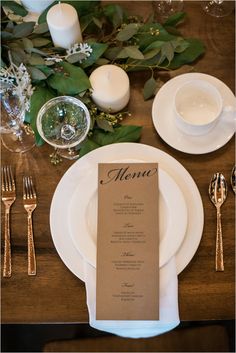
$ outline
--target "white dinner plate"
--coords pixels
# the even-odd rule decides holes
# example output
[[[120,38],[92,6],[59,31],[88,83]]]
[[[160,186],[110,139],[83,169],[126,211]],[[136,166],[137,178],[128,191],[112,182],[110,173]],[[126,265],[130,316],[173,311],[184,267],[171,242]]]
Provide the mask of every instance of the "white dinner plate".
[[[104,152],[95,155],[93,159],[90,159],[90,165],[87,165],[87,169],[81,168],[82,161],[75,166],[74,170],[77,180],[77,186],[74,192],[71,196],[71,201],[68,208],[68,223],[69,231],[75,246],[85,260],[94,267],[96,267],[97,243],[97,212],[98,196],[97,192],[98,174],[98,163],[105,163],[109,162],[122,163],[141,163],[144,162],[136,159],[115,160],[117,152],[115,150],[112,154],[109,149]],[[164,266],[176,252],[180,246],[185,236],[187,224],[187,209],[184,197],[178,186],[170,176],[159,167],[159,233],[160,239],[159,262],[160,267]],[[86,173],[86,179],[83,177]]]
[[[234,95],[230,89],[221,81],[215,77],[206,74],[198,73],[186,73],[178,76],[170,80],[161,87],[154,99],[152,109],[152,116],[154,125],[156,130],[160,136],[167,144],[180,151],[192,154],[202,154],[214,151],[220,148],[230,140],[234,134],[235,130],[235,121],[234,117],[236,109],[236,100]],[[212,130],[206,134],[198,136],[192,136],[180,131],[176,125],[174,109],[174,99],[176,91],[179,87],[192,79],[207,81],[216,87],[220,93],[222,97],[224,107],[227,107],[226,111],[223,111],[218,122]]]
[[[67,218],[68,207],[71,201],[71,198],[77,187],[78,181],[75,172],[77,168],[81,171],[87,170],[87,166],[91,165],[91,161],[95,158],[100,160],[103,153],[111,153],[114,161],[114,154],[118,160],[130,159],[134,159],[138,158],[146,162],[158,162],[161,169],[165,171],[178,185],[184,196],[187,207],[188,220],[186,232],[184,239],[179,249],[176,254],[177,273],[179,274],[188,264],[194,255],[199,245],[202,234],[204,220],[203,207],[201,197],[197,187],[193,179],[186,169],[176,160],[165,152],[150,146],[137,143],[120,143],[102,147],[91,152],[80,159],[71,166],[64,175],[58,184],[53,197],[50,210],[50,225],[52,238],[56,249],[63,262],[74,274],[82,280],[84,280],[83,265],[83,258],[75,246],[69,233],[69,228]],[[86,173],[83,178],[86,180]]]

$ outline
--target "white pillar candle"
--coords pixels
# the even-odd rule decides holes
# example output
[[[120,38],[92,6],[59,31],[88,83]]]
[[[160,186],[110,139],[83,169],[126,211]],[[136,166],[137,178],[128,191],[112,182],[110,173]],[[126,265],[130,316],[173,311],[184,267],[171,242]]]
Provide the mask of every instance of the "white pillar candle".
[[[59,3],[50,8],[47,14],[47,21],[50,32],[53,42],[55,46],[60,47],[67,49],[71,47],[73,44],[82,42],[82,37],[80,25],[78,17],[77,12],[74,7],[68,4],[64,3]]]
[[[92,93],[92,98],[96,105],[101,109],[105,111],[116,112],[120,111],[126,106],[129,101],[130,95],[130,89],[129,78],[127,74],[124,70],[117,66],[113,65],[104,65],[94,70],[90,76],[90,82],[93,90]]]

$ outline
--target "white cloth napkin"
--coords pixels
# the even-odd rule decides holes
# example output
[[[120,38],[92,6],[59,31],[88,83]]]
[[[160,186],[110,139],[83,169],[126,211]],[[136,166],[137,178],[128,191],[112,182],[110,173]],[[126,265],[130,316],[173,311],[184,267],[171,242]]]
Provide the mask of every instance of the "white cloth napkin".
[[[159,335],[171,330],[179,324],[178,297],[178,283],[176,270],[175,257],[173,257],[164,267],[160,269],[160,311],[159,309],[160,320],[156,321],[129,321],[101,320],[95,320],[96,308],[96,269],[84,261],[84,269],[88,309],[89,313],[89,320],[90,326],[100,330],[115,334],[119,336],[133,338],[145,338]]]

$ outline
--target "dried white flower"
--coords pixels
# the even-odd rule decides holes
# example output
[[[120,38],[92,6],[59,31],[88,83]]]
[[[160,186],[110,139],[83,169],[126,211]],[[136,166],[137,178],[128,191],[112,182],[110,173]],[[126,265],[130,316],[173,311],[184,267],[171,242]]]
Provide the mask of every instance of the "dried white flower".
[[[80,58],[79,62],[82,63],[82,61],[87,59],[91,54],[93,50],[87,43],[81,43],[79,44],[77,43],[72,46],[72,47],[67,50],[67,55],[65,57],[66,59],[70,56],[74,54],[81,54],[81,60]]]
[[[63,59],[64,57],[57,55],[53,57],[50,57],[46,58],[43,60],[48,61],[55,61],[53,62],[58,63],[62,61],[63,61]]]
[[[6,82],[12,84],[14,84],[15,88],[15,93],[19,96],[20,100],[24,103],[26,110],[29,111],[30,107],[30,98],[33,93],[34,89],[31,84],[31,78],[26,68],[22,62],[18,68],[12,61],[10,57],[10,66],[7,68],[3,68],[3,66],[0,70],[0,81],[2,82]]]

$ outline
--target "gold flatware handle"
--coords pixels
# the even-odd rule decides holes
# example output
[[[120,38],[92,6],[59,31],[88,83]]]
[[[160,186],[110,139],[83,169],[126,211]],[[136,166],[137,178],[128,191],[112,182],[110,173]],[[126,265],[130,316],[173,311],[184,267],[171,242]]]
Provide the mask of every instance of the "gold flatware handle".
[[[216,242],[216,254],[215,265],[216,271],[224,271],[224,267],[223,252],[223,243],[222,234],[221,217],[221,213],[219,208],[217,211],[217,223]]]
[[[28,275],[36,275],[36,260],[34,243],[33,232],[32,217],[32,213],[30,212],[29,211],[27,219],[28,223]]]
[[[11,251],[10,232],[10,207],[6,207],[5,211],[5,215],[4,234],[4,253],[3,272],[3,277],[11,277]]]

